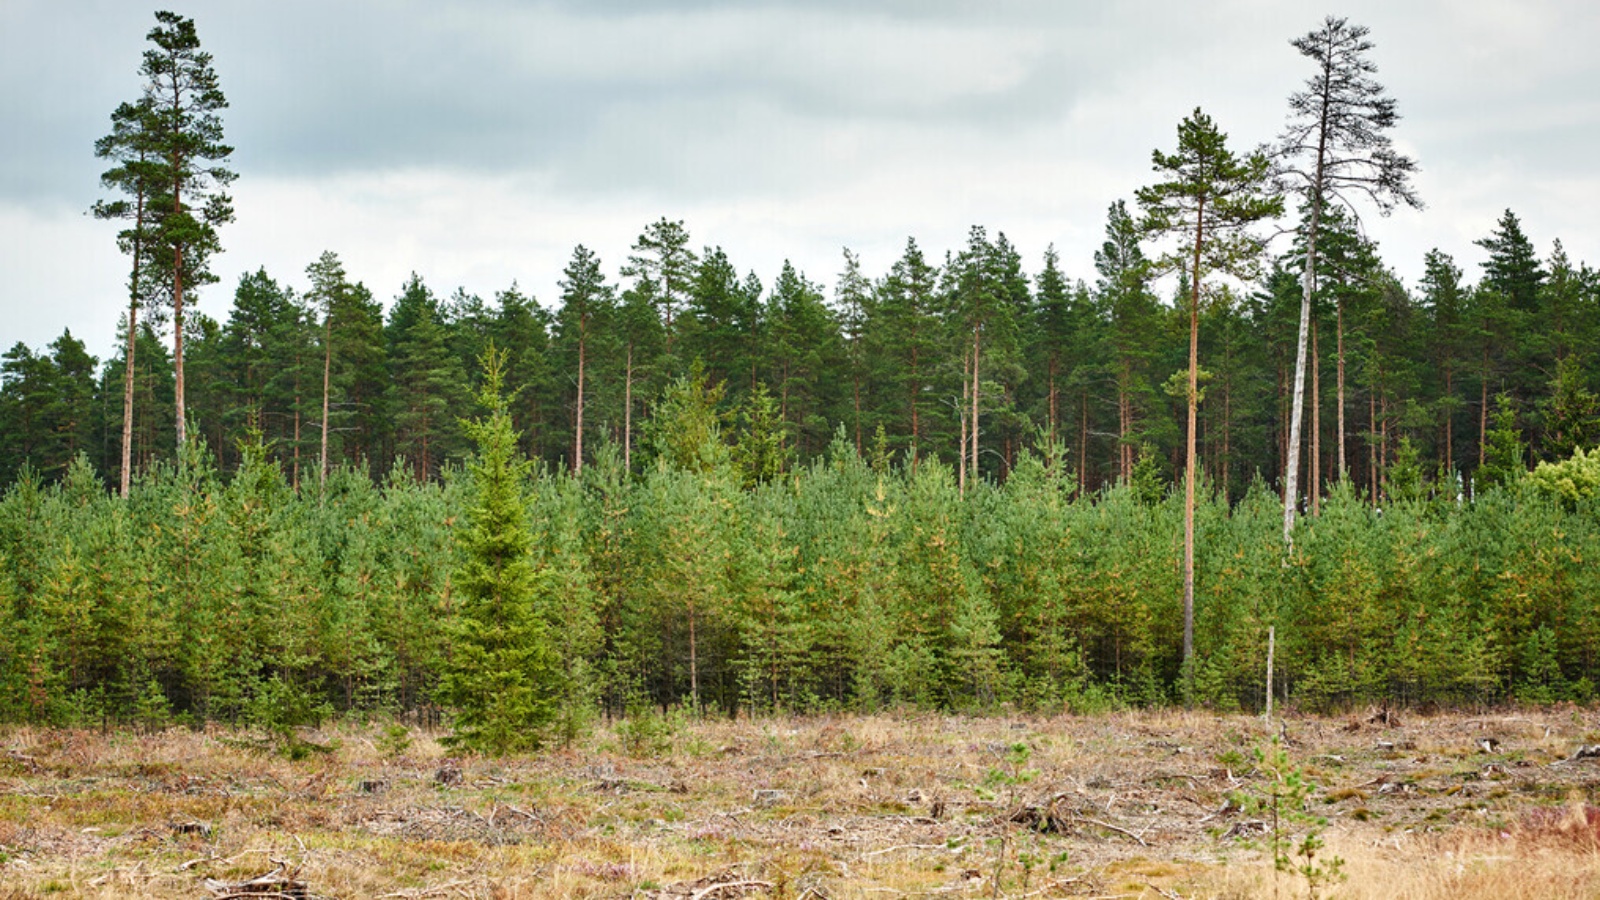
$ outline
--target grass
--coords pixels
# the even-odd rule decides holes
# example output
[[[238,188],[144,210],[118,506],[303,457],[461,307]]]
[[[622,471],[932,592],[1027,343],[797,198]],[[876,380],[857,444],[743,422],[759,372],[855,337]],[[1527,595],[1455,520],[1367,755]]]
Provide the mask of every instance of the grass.
[[[249,735],[176,730],[144,735],[16,728],[0,732],[0,897],[206,897],[206,882],[238,883],[282,867],[315,897],[450,897],[827,898],[1087,896],[1233,898],[1305,896],[1305,886],[1274,870],[1262,836],[1235,801],[1265,788],[1250,752],[1279,731],[1254,718],[1168,710],[1087,717],[963,717],[932,715],[676,722],[648,756],[629,756],[629,729],[603,725],[572,749],[502,760],[449,757],[432,733],[349,725],[304,737],[337,749],[297,761],[250,750]],[[1291,757],[1317,784],[1311,811],[1328,818],[1328,852],[1344,858],[1348,880],[1331,888],[1335,897],[1576,897],[1600,894],[1600,858],[1588,810],[1600,762],[1565,758],[1594,732],[1588,715],[1567,710],[1483,716],[1408,716],[1402,728],[1371,726],[1362,719],[1292,718],[1286,723]],[[1486,732],[1499,742],[1492,754],[1476,746]],[[462,777],[446,784],[435,775],[454,766]]]

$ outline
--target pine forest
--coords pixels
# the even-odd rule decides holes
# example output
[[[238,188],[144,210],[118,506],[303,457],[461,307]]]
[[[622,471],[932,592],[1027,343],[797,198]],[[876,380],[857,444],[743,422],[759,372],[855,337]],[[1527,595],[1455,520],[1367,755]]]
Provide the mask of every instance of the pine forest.
[[[106,171],[94,211],[130,266],[118,348],[102,360],[68,330],[46,347],[11,346],[0,380],[0,721],[62,725],[287,724],[369,713],[453,728],[463,745],[503,753],[570,739],[598,718],[675,708],[706,714],[890,710],[1088,710],[1177,704],[1254,713],[1274,701],[1320,712],[1370,704],[1462,706],[1595,700],[1600,654],[1600,273],[1553,244],[1537,249],[1514,211],[1483,225],[1481,272],[1432,250],[1419,283],[1403,284],[1361,223],[1397,209],[1421,209],[1395,103],[1376,80],[1366,28],[1332,17],[1295,42],[1308,80],[1290,95],[1283,132],[1257,148],[1197,108],[1154,153],[1147,187],[1103,210],[1104,243],[1076,281],[1053,247],[1018,248],[995,223],[972,227],[961,247],[925,248],[912,236],[888,270],[870,271],[846,248],[833,272],[750,272],[684,220],[645,222],[628,257],[604,260],[577,243],[551,296],[509,286],[367,285],[331,250],[296,272],[257,271],[223,286],[209,272],[233,213],[223,90],[190,20],[161,12],[139,73],[147,90],[113,112],[111,132],[93,148]]]

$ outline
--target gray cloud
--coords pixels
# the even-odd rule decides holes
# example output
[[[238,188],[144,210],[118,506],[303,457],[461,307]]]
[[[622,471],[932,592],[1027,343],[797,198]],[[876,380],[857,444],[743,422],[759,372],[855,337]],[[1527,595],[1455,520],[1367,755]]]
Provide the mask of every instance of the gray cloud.
[[[347,266],[383,296],[413,267],[439,285],[491,292],[513,280],[547,297],[573,243],[586,242],[615,266],[640,226],[663,214],[687,219],[697,242],[726,244],[736,264],[770,276],[787,256],[819,280],[832,279],[841,243],[861,249],[868,268],[885,269],[910,234],[938,255],[976,222],[1007,232],[1033,262],[1054,241],[1069,272],[1087,276],[1107,205],[1148,180],[1150,150],[1171,147],[1178,119],[1202,104],[1242,147],[1271,138],[1282,126],[1285,98],[1309,72],[1287,42],[1321,21],[1323,9],[1258,0],[1195,4],[1149,0],[1113,4],[1022,0],[977,4],[949,0],[712,2],[357,0],[353,2],[202,0],[183,12],[194,16],[233,106],[225,116],[238,172],[239,223],[229,226],[207,310],[223,316],[232,278],[263,263],[289,281],[323,248],[348,254]],[[1600,140],[1600,71],[1585,42],[1600,29],[1600,13],[1568,0],[1510,6],[1485,0],[1404,5],[1354,0],[1350,17],[1372,27],[1381,77],[1401,104],[1400,142],[1419,158],[1429,212],[1369,223],[1402,275],[1414,276],[1424,250],[1440,244],[1476,275],[1472,238],[1488,232],[1502,208],[1515,208],[1543,249],[1559,234],[1575,258],[1600,261],[1600,237],[1588,214],[1600,198],[1589,149]],[[48,341],[70,309],[75,331],[113,328],[122,270],[106,226],[81,216],[99,194],[91,148],[117,102],[133,98],[150,12],[123,3],[11,0],[0,7],[0,118],[0,265],[9,273],[0,300],[28,342]]]

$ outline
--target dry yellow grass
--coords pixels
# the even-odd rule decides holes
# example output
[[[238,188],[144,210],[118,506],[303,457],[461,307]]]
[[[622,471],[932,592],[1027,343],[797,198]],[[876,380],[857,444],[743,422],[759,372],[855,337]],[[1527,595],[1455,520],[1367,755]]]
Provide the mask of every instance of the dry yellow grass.
[[[0,900],[29,897],[206,897],[208,884],[239,883],[279,868],[313,897],[435,897],[886,898],[900,897],[1306,897],[1304,880],[1275,872],[1249,800],[1267,791],[1252,754],[1280,730],[1257,719],[1178,710],[1085,717],[884,716],[702,722],[669,729],[665,751],[648,759],[628,756],[626,734],[602,726],[575,748],[519,759],[450,758],[431,735],[413,731],[403,752],[379,728],[341,727],[307,737],[338,748],[297,762],[250,749],[245,734],[173,731],[151,736],[23,729],[0,732]],[[1328,851],[1344,858],[1347,879],[1325,895],[1344,897],[1587,897],[1600,895],[1600,856],[1585,811],[1600,761],[1567,759],[1576,745],[1593,741],[1591,714],[1567,710],[1478,717],[1411,718],[1399,728],[1358,718],[1293,718],[1284,725],[1292,761],[1319,784],[1311,809],[1327,819]]]

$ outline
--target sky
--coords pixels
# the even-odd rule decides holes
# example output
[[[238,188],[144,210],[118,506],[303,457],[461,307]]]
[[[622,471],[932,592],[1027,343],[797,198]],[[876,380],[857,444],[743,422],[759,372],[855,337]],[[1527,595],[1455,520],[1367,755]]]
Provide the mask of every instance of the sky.
[[[261,268],[296,290],[306,287],[305,267],[327,249],[386,303],[415,271],[442,297],[460,288],[488,299],[514,283],[548,307],[558,303],[561,272],[580,242],[598,254],[613,280],[643,227],[664,217],[685,222],[693,247],[722,246],[735,266],[771,284],[786,258],[830,295],[847,246],[877,278],[914,237],[931,260],[961,247],[972,224],[1005,233],[1034,272],[1053,243],[1068,277],[1091,280],[1109,205],[1153,181],[1151,151],[1175,149],[1177,123],[1201,106],[1240,151],[1271,140],[1284,128],[1288,97],[1313,71],[1289,43],[1333,13],[1370,28],[1379,78],[1400,107],[1394,142],[1421,166],[1414,184],[1428,208],[1381,217],[1363,208],[1365,226],[1396,273],[1414,286],[1429,248],[1444,249],[1475,281],[1484,252],[1474,245],[1511,208],[1543,257],[1559,238],[1571,259],[1600,265],[1600,53],[1600,5],[1550,0],[1357,0],[1337,9],[1279,0],[986,0],[748,0],[549,0],[196,0],[168,7],[193,19],[227,96],[236,213],[197,308],[225,320],[239,275]],[[111,355],[130,261],[115,248],[116,225],[85,214],[105,192],[93,148],[115,106],[140,94],[139,65],[156,9],[121,0],[0,0],[0,347],[47,345],[67,327],[103,359]]]

